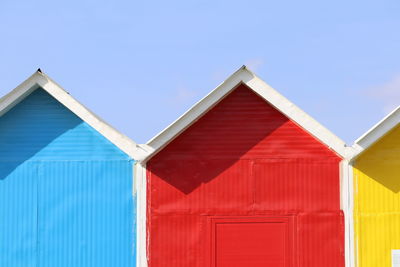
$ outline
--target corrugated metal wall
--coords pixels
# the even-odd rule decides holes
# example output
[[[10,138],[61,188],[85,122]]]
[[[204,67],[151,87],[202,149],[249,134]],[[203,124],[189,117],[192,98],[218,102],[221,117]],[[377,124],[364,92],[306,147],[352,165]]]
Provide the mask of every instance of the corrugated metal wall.
[[[49,266],[102,267],[135,266],[135,200],[132,190],[133,160],[93,129],[55,100],[43,90],[38,89],[7,113],[0,118],[0,265],[16,267],[45,267]]]
[[[237,216],[280,215],[295,216],[295,231],[294,254],[287,266],[328,267],[337,267],[344,266],[344,243],[343,214],[340,207],[339,157],[243,85],[241,85],[148,162],[148,211],[149,261],[150,267],[172,266],[179,267],[202,267],[211,265],[210,253],[209,220],[210,216]]]
[[[37,207],[37,184],[38,180],[37,173],[37,164],[29,162],[15,166],[14,162],[8,162],[0,161],[0,242],[0,257],[2,266],[23,267],[36,267],[37,237],[37,216],[38,212]],[[10,174],[9,170],[10,168],[14,169]],[[9,173],[5,176],[2,174]]]
[[[354,199],[355,203],[354,212],[357,250],[357,261],[359,267],[370,267],[374,266],[391,267],[391,249],[400,249],[400,154],[400,126],[399,125],[361,155],[354,164]]]

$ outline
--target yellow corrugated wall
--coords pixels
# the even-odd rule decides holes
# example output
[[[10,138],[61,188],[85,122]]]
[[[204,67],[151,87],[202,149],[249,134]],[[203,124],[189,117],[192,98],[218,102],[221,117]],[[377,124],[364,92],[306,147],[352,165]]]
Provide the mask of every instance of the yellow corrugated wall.
[[[397,126],[386,135],[379,141],[359,156],[354,164],[354,207],[355,235],[358,267],[391,267],[391,249],[400,249],[400,126]]]

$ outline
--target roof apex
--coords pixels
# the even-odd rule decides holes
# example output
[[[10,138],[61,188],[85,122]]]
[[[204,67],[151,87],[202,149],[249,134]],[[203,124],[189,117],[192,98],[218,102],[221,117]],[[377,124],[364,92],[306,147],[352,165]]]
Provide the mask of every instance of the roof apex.
[[[353,147],[355,151],[354,155],[352,159],[354,160],[356,158],[366,150],[381,139],[390,131],[400,123],[400,106],[396,108],[376,124],[360,137],[354,142]]]
[[[18,86],[0,99],[0,117],[2,116],[37,89],[41,88],[48,93],[72,112],[96,130],[120,149],[134,159],[139,160],[143,158],[148,154],[145,148],[139,145],[112,127],[80,103],[59,85],[39,69]]]
[[[349,158],[352,153],[352,148],[346,146],[344,141],[343,141],[283,96],[267,84],[244,65],[243,65],[223,82],[176,120],[153,138],[146,143],[151,151],[145,160],[149,159],[175,138],[220,101],[240,84],[244,84],[277,109],[327,146],[344,158]]]

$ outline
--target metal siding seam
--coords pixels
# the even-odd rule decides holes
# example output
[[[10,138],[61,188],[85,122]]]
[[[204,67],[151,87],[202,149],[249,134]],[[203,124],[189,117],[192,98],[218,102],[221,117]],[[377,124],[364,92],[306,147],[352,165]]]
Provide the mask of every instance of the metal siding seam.
[[[41,175],[42,175],[41,170],[42,165],[40,161],[38,163],[37,161],[36,178],[36,193],[37,191],[36,198],[36,233],[37,237],[36,244],[36,256],[35,254],[36,265],[37,267],[41,266],[40,263],[39,254],[40,256],[40,241],[39,236],[40,226],[40,222],[39,215],[40,217],[39,210],[40,197],[39,190],[39,186],[40,180],[39,182]]]

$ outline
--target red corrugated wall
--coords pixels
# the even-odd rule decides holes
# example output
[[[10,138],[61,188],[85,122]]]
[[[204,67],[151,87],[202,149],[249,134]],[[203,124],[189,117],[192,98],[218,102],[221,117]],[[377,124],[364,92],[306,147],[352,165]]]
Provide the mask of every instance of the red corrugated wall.
[[[293,253],[292,258],[286,266],[319,267],[344,267],[344,231],[343,214],[340,208],[340,189],[339,166],[341,158],[292,121],[286,117],[244,85],[239,85],[236,89],[168,145],[148,162],[147,213],[149,267],[207,267],[212,265],[211,253],[210,216],[257,216],[276,215],[291,216],[295,222]]]

